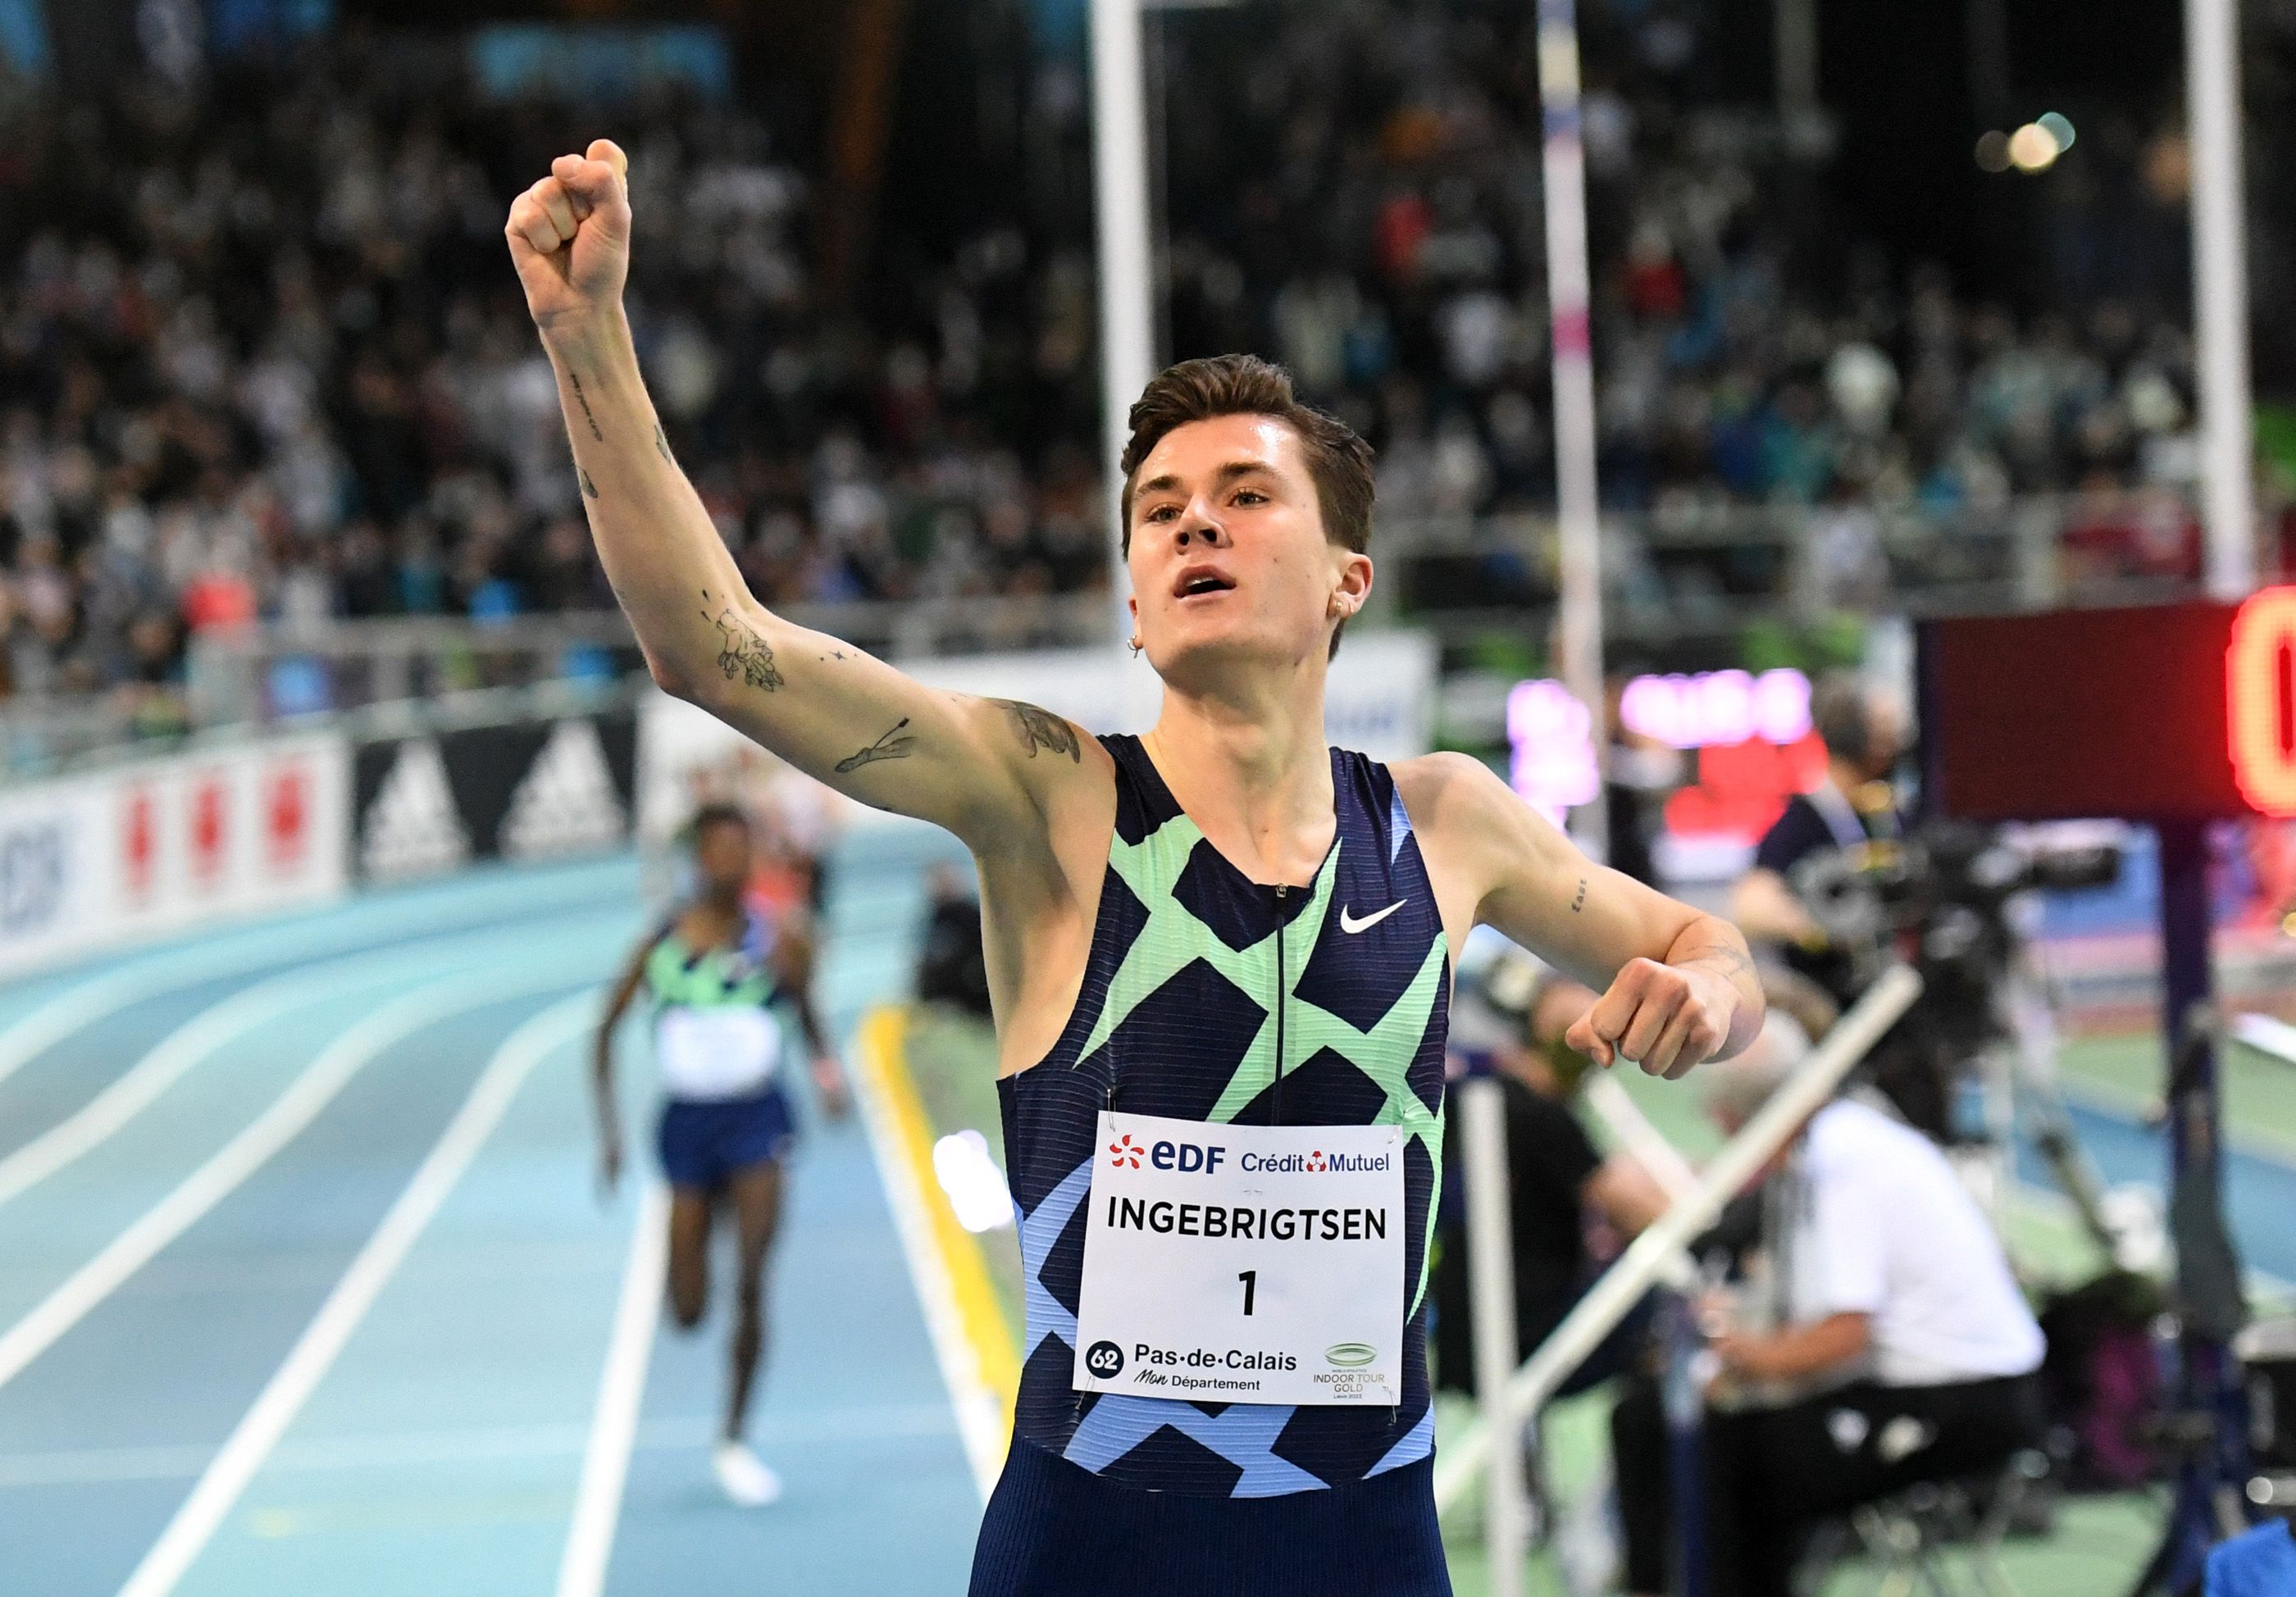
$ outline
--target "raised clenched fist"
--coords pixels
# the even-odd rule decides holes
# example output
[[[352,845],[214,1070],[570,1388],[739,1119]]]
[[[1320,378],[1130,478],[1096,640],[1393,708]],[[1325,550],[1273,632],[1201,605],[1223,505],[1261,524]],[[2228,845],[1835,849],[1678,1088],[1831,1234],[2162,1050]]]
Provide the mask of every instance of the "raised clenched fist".
[[[557,325],[586,319],[619,303],[627,273],[632,220],[626,184],[627,157],[611,140],[593,140],[584,156],[562,155],[553,162],[552,173],[515,199],[504,231],[535,322],[545,335]]]

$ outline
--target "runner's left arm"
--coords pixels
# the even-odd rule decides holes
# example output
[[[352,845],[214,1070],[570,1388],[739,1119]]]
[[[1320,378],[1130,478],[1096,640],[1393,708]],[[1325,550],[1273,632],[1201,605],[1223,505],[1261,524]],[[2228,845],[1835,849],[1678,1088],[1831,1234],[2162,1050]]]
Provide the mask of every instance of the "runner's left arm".
[[[773,947],[781,983],[792,995],[801,1028],[806,1038],[815,1085],[825,1111],[833,1118],[843,1117],[849,1103],[848,1085],[832,1043],[821,1021],[813,996],[814,944],[810,925],[793,918],[783,926]]]
[[[1592,861],[1478,759],[1439,753],[1395,767],[1416,823],[1445,861],[1445,877],[1471,907],[1473,922],[1487,923],[1603,995],[1564,1036],[1567,1043],[1606,1067],[1620,1058],[1636,1061],[1646,1073],[1675,1078],[1707,1059],[1726,1057],[1745,1046],[1761,1025],[1765,999],[1743,937],[1728,923]]]

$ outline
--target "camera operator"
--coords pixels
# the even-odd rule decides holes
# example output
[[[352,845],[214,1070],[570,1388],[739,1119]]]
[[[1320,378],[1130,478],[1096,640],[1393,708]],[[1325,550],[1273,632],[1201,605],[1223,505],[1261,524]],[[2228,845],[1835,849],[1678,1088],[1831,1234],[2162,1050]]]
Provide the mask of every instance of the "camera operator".
[[[1787,1597],[1806,1534],[1816,1522],[1922,1480],[1948,1478],[1999,1463],[2038,1436],[2042,1337],[2016,1285],[1997,1237],[1939,1148],[1886,1110],[1854,1095],[1822,1106],[1774,1164],[1764,1249],[1769,1263],[1742,1313],[1712,1303],[1705,1306],[1723,1380],[1710,1391],[1701,1449],[1713,1597]],[[1668,1442],[1657,1387],[1644,1380],[1622,1397],[1611,1421],[1619,1478],[1639,1484],[1622,1502],[1631,1593],[1665,1590],[1669,1523]],[[1703,1067],[1698,1077],[1710,1115],[1734,1134],[1791,1076],[1808,1048],[1792,1021],[1775,1012],[1741,1060]]]
[[[1734,888],[1730,914],[1753,945],[1775,944],[1789,967],[1810,978],[1845,1006],[1857,996],[1860,951],[1840,946],[1793,886],[1797,867],[1827,851],[1847,851],[1898,837],[1898,822],[1888,781],[1906,747],[1907,718],[1899,702],[1851,674],[1839,673],[1824,677],[1811,694],[1812,722],[1828,753],[1825,779],[1816,790],[1794,796],[1758,846],[1753,865]]]

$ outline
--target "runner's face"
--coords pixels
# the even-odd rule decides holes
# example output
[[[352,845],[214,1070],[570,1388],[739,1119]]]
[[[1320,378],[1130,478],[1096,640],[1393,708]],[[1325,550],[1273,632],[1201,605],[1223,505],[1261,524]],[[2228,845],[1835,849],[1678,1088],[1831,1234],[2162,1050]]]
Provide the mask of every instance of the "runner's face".
[[[1151,663],[1167,679],[1196,665],[1256,658],[1293,663],[1308,656],[1324,658],[1334,620],[1359,605],[1370,585],[1371,561],[1327,539],[1314,483],[1298,436],[1289,425],[1267,416],[1238,414],[1185,424],[1162,438],[1137,470],[1132,504],[1128,562],[1136,623]]]
[[[752,858],[749,829],[727,821],[707,826],[695,841],[696,864],[704,891],[718,893],[738,891],[748,880]]]

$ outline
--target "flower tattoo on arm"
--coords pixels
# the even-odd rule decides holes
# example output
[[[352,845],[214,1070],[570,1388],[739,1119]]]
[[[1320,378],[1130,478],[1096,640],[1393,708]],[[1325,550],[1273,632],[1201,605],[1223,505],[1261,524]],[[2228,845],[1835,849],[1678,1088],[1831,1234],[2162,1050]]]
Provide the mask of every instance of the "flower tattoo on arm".
[[[770,692],[783,687],[784,679],[776,667],[773,650],[764,638],[727,607],[713,618],[706,610],[701,613],[718,628],[721,635],[721,647],[716,664],[729,681],[742,679],[750,685]]]

